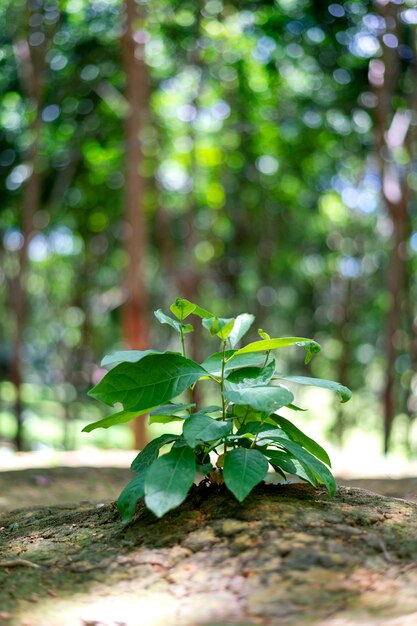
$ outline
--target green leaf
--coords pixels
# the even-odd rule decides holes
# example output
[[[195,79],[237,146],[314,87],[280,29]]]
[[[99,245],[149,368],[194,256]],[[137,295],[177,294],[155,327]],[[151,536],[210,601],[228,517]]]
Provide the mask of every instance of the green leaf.
[[[225,483],[228,488],[241,503],[253,488],[257,484],[264,479],[268,471],[268,461],[260,451],[253,449],[236,448],[230,451],[225,455],[223,475]]]
[[[248,434],[258,435],[263,432],[267,432],[271,431],[271,424],[263,424],[259,421],[251,421],[245,423],[238,429],[236,434],[239,436],[241,435]],[[273,425],[272,428],[277,431],[277,434],[281,432],[282,435],[285,436],[285,433],[284,433]]]
[[[289,404],[285,407],[294,411],[301,412],[306,412],[307,410],[308,409],[304,409],[292,403]]]
[[[137,473],[141,473],[145,470],[158,458],[159,454],[160,448],[181,438],[179,435],[166,433],[156,438],[146,445],[140,453],[136,456],[131,465],[131,469]]]
[[[237,344],[250,328],[255,318],[253,314],[244,313],[236,316],[234,323],[233,328],[228,337],[231,346],[233,347]]]
[[[114,353],[106,356],[102,359],[101,364],[102,367],[106,367],[112,365],[123,362],[139,362],[143,358],[149,355],[154,354],[165,354],[168,352],[162,352],[154,350],[146,350],[142,351],[138,350],[126,350],[124,351],[117,351]]]
[[[231,358],[236,352],[228,349],[225,353],[225,357],[227,360],[225,366],[225,375],[227,376],[230,372],[243,367],[254,366],[262,367],[265,361],[265,355],[255,353],[239,355],[231,360]],[[207,358],[201,365],[210,376],[221,377],[222,353],[218,352]]]
[[[230,373],[225,380],[225,388],[227,391],[236,390],[249,387],[266,386],[270,381],[273,375],[275,367],[275,361],[271,361],[267,366],[263,368],[249,367],[236,370]]]
[[[231,332],[234,326],[235,318],[223,318],[214,317],[210,318],[202,319],[202,326],[208,330],[212,336],[216,335],[223,341],[225,341]]]
[[[288,376],[276,373],[276,378],[299,384],[318,387],[321,388],[328,389],[339,394],[342,403],[349,401],[352,397],[352,393],[349,388],[346,387],[337,382],[329,380],[309,377],[299,376]]]
[[[326,451],[316,442],[305,434],[290,421],[279,415],[274,414],[270,416],[273,421],[279,425],[290,437],[292,439],[301,445],[316,457],[331,467],[331,461]]]
[[[195,448],[200,443],[213,441],[226,435],[232,430],[232,423],[216,420],[206,415],[197,413],[188,418],[184,423],[183,430],[183,435],[188,444],[191,448]]]
[[[303,347],[307,350],[306,362],[308,362],[313,354],[320,351],[320,345],[314,341],[310,339],[299,337],[286,337],[282,338],[267,339],[251,343],[235,352],[231,359],[238,355],[252,352],[267,351],[295,345]]]
[[[189,490],[193,483],[196,471],[196,465],[193,451],[187,446],[172,449],[169,453],[160,457],[152,463],[146,474],[145,481],[145,501],[146,505],[156,516],[161,517],[168,511],[180,505],[186,497]]]
[[[190,313],[187,313],[188,316],[191,312],[201,318],[210,318],[215,317],[215,315],[201,307],[196,304],[192,303],[186,299],[177,299],[174,305],[171,306],[171,311],[176,314],[173,309],[177,304],[179,300],[181,304],[178,305],[178,311],[182,306],[185,311],[190,310]],[[193,307],[192,312],[189,308]]]
[[[144,409],[146,410],[131,412],[125,411],[121,411],[102,419],[87,425],[82,429],[82,432],[90,432],[98,428],[104,428],[106,429],[114,425],[126,423],[147,412],[152,409]]]
[[[175,353],[147,355],[137,363],[121,363],[107,373],[101,381],[90,391],[88,395],[111,406],[116,402],[121,402],[127,412],[147,412],[177,396],[206,373],[204,369],[193,361]]]
[[[133,518],[138,500],[144,496],[145,472],[142,475],[136,476],[128,483],[119,496],[117,503],[117,507],[122,519],[123,524],[128,524]]]
[[[192,313],[193,313],[197,306],[185,299],[177,298],[174,304],[171,305],[170,308],[171,311],[181,322]]]
[[[284,387],[266,387],[256,387],[223,392],[224,397],[229,401],[239,405],[248,405],[257,410],[267,413],[271,413],[293,401],[293,394]]]
[[[262,329],[258,329],[258,333],[261,338],[261,339],[266,340],[270,340],[271,338],[269,334],[267,333]]]
[[[189,416],[188,409],[195,407],[195,404],[177,404],[172,403],[157,407],[150,415],[149,420],[149,424],[157,423],[161,423],[165,424],[174,421],[181,421],[185,419]],[[184,415],[178,415],[178,413],[183,413],[186,412]]]
[[[312,486],[317,487],[318,483],[317,479],[313,471],[306,465],[304,465],[288,452],[276,450],[265,450],[264,453],[274,467],[274,468],[278,467],[289,473],[296,475],[307,482],[309,482]]]
[[[261,445],[269,440],[272,440],[280,444],[283,448],[289,452],[302,463],[305,468],[307,467],[312,471],[313,471],[319,482],[325,485],[328,490],[330,495],[333,496],[336,490],[336,484],[333,476],[328,468],[320,461],[297,443],[289,439],[275,435],[272,433],[262,433],[261,437],[258,439],[258,443]]]
[[[153,313],[161,324],[166,324],[170,326],[175,329],[179,334],[182,328],[183,333],[193,332],[195,330],[191,324],[182,324],[176,320],[164,314],[162,310],[159,309]]]

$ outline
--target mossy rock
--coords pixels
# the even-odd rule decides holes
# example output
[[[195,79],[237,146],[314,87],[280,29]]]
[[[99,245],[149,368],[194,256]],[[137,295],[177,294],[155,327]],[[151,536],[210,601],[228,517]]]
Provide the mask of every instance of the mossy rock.
[[[261,485],[240,505],[223,487],[195,487],[183,506],[158,520],[140,505],[133,524],[122,527],[115,504],[54,507],[21,510],[3,514],[0,519],[2,553],[0,565],[0,623],[9,626],[212,626],[264,624],[273,625],[357,626],[362,625],[404,626],[417,624],[417,504],[351,488],[339,488],[335,499],[304,485]]]

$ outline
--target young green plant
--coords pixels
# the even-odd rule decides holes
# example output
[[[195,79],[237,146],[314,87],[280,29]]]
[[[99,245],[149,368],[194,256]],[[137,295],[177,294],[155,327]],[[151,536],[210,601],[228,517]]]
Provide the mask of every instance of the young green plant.
[[[146,506],[159,518],[183,502],[196,479],[205,477],[206,481],[223,482],[239,501],[243,501],[253,488],[265,478],[270,466],[283,477],[289,472],[316,487],[324,485],[332,496],[336,487],[330,468],[330,460],[326,451],[279,412],[285,407],[293,411],[301,411],[294,403],[293,393],[285,386],[286,382],[329,389],[339,394],[341,401],[345,402],[351,398],[350,390],[337,382],[309,377],[287,375],[277,370],[274,355],[275,350],[299,345],[306,350],[306,364],[321,347],[313,340],[301,337],[272,338],[259,329],[260,340],[238,347],[254,320],[254,315],[244,313],[234,318],[221,318],[187,300],[178,298],[170,308],[174,318],[159,310],[154,313],[160,323],[170,325],[180,336],[182,352],[147,350],[120,351],[105,357],[101,366],[112,367],[99,383],[89,392],[90,396],[110,406],[120,402],[123,410],[86,426],[86,432],[127,422],[143,414],[150,414],[150,423],[181,423],[181,434],[167,433],[151,441],[134,459],[131,466],[136,475],[120,494],[117,505],[124,523],[129,523],[133,518],[138,500],[144,496]],[[188,318],[192,315],[198,317],[210,336],[220,341],[220,350],[199,363],[187,357],[185,335],[195,330]],[[196,409],[192,401],[192,391],[197,382],[213,380],[219,387],[219,404]],[[190,394],[184,403],[177,399],[188,390]]]

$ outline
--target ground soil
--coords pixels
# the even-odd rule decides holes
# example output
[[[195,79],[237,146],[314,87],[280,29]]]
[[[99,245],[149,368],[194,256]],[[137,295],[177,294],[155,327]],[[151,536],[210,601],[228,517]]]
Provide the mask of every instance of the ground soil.
[[[334,499],[305,485],[260,485],[241,506],[220,487],[196,487],[183,505],[159,521],[140,504],[134,521],[129,527],[122,527],[114,502],[40,507],[3,512],[0,517],[0,623],[9,626],[184,626],[264,625],[331,626],[414,626],[417,622],[417,503],[378,495],[352,487],[340,487]],[[39,470],[32,478],[32,491],[59,484],[59,469]],[[15,493],[19,492],[18,472],[4,472],[13,475],[9,485]],[[100,498],[97,485],[88,484],[92,500]],[[78,469],[79,480],[85,479],[86,472]],[[415,492],[415,483],[406,487]]]

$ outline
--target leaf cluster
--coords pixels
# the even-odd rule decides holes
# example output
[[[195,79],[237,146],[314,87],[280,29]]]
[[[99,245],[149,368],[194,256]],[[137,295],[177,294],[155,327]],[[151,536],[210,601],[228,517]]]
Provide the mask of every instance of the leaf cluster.
[[[88,394],[110,406],[120,402],[124,410],[84,427],[86,432],[127,422],[142,414],[150,413],[150,423],[182,423],[182,434],[164,434],[150,442],[135,458],[131,467],[136,474],[119,496],[118,506],[123,522],[128,523],[132,520],[138,500],[144,496],[146,505],[158,518],[182,503],[195,480],[200,476],[212,481],[223,482],[239,501],[243,501],[253,488],[265,478],[270,466],[284,478],[288,472],[317,487],[323,484],[332,496],[336,487],[330,468],[331,464],[327,452],[279,412],[285,407],[294,411],[302,410],[294,404],[294,394],[284,385],[286,381],[303,385],[313,385],[337,392],[344,403],[351,397],[350,390],[336,382],[308,377],[285,375],[277,371],[272,351],[291,346],[300,346],[306,349],[306,363],[321,347],[313,340],[301,337],[272,338],[262,330],[258,330],[261,340],[237,347],[255,319],[247,312],[234,318],[220,318],[187,300],[178,298],[171,307],[172,318],[159,310],[154,313],[161,324],[168,324],[180,334],[182,352],[159,352],[154,350],[117,352],[103,359],[102,365],[114,366]],[[211,355],[200,364],[187,357],[184,336],[195,329],[188,319],[191,314],[201,318],[202,326],[221,342],[221,350]],[[192,391],[197,383],[206,380],[215,381],[219,387],[220,405],[197,408],[192,401]],[[177,398],[188,390],[191,402],[179,402]]]

